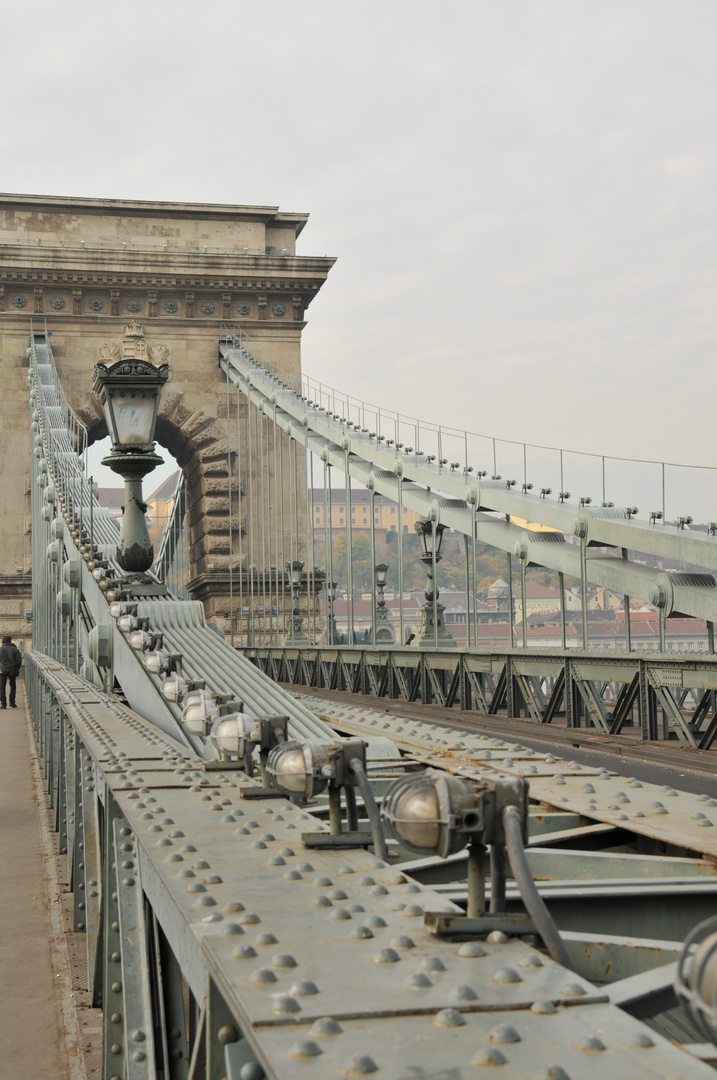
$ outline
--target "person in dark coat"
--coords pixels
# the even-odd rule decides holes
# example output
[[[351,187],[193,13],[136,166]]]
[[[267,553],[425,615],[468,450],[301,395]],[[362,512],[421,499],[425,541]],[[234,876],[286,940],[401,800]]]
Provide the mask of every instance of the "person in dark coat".
[[[13,643],[10,635],[5,635],[2,640],[2,646],[0,646],[0,708],[6,709],[6,687],[9,682],[9,702],[10,708],[16,708],[16,679],[22,664],[22,655],[20,651]]]

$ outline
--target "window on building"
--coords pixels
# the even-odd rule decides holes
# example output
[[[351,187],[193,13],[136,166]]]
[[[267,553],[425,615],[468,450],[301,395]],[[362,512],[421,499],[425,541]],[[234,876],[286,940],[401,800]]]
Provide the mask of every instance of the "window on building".
[[[396,509],[395,507],[391,507],[390,513],[393,515],[396,513]]]
[[[403,512],[404,516],[408,512],[406,507],[403,508]]]
[[[408,531],[408,525],[403,525],[403,530],[406,534]]]
[[[339,520],[339,524],[343,525],[344,524],[344,520],[342,516]]]

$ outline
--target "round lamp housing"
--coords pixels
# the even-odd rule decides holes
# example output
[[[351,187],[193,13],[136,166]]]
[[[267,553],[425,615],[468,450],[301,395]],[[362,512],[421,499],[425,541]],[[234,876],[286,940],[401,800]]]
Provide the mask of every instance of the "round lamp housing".
[[[209,738],[221,756],[245,758],[259,740],[259,733],[257,729],[258,720],[251,713],[245,712],[234,712],[219,717],[212,725]]]
[[[322,774],[322,768],[328,765],[330,760],[328,751],[318,740],[291,740],[274,747],[269,754],[267,764],[267,771],[274,786],[290,794],[299,794],[309,799],[323,791],[328,783],[328,777]]]
[[[401,777],[387,789],[382,806],[382,818],[394,838],[412,852],[437,855],[444,858],[462,849],[483,827],[483,815],[481,805],[475,794],[461,779],[438,770],[428,769],[423,772]]]

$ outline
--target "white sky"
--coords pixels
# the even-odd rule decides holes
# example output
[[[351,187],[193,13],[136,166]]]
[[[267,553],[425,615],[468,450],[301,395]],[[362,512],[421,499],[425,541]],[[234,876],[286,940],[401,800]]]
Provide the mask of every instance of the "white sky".
[[[717,4],[712,0],[451,0],[441,5],[418,0],[286,0],[100,4],[40,1],[4,20],[0,57],[7,100],[0,132],[3,190],[14,192],[265,204],[311,213],[298,253],[339,256],[329,280],[309,309],[302,361],[307,372],[352,393],[426,419],[510,438],[630,456],[715,465],[713,379],[717,317],[716,221]]]

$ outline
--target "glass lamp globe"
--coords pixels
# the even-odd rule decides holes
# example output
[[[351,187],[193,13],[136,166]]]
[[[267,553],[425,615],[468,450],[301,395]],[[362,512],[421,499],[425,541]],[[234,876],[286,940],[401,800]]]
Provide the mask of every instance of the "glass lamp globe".
[[[215,720],[210,731],[210,739],[221,755],[244,758],[259,738],[256,717],[247,712],[236,712],[224,715]]]
[[[320,769],[329,763],[329,755],[325,747],[316,740],[291,740],[273,748],[268,757],[267,770],[275,786],[291,794],[301,794],[308,799],[323,791],[327,786],[328,778],[321,775]]]
[[[202,688],[188,692],[183,700],[182,713],[182,721],[188,729],[196,734],[206,735],[208,721],[215,709],[215,704],[210,692]]]
[[[435,854],[443,858],[465,847],[470,837],[462,830],[476,826],[479,822],[479,815],[475,808],[475,797],[460,779],[437,770],[429,770],[400,778],[387,788],[382,807],[382,817],[393,837],[411,851],[422,854]]]

